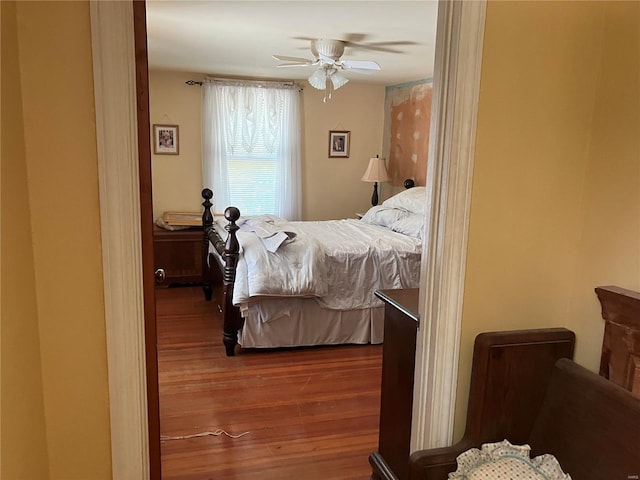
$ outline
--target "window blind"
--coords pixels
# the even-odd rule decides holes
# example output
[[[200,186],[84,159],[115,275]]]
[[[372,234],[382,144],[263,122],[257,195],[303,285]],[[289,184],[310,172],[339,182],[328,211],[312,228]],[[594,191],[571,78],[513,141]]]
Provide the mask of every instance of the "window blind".
[[[271,153],[267,149],[262,134],[258,134],[251,151],[247,151],[241,140],[240,135],[236,135],[233,144],[232,153],[228,153],[227,162],[227,171],[229,182],[229,193],[230,203],[238,207],[243,216],[249,215],[272,214],[276,212],[276,198],[278,182],[277,176],[278,170],[277,144]]]

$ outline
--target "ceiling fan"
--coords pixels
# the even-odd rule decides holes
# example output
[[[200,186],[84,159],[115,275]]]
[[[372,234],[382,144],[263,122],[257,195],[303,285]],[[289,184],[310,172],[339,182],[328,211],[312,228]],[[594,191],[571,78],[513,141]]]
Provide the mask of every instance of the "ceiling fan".
[[[369,74],[381,69],[380,65],[373,61],[347,60],[341,60],[347,41],[327,39],[311,39],[311,52],[314,59],[277,55],[273,55],[274,58],[287,63],[281,63],[278,67],[318,66],[317,70],[309,76],[308,81],[314,88],[327,91],[329,97],[325,94],[324,102],[331,98],[332,90],[338,89],[346,84],[350,80],[342,74],[340,70]]]

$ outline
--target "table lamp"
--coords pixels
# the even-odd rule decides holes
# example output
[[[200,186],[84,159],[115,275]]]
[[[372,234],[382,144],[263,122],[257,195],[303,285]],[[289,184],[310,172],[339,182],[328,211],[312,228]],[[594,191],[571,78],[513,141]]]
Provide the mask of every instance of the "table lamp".
[[[368,166],[361,180],[367,182],[372,182],[374,183],[372,199],[371,199],[373,207],[378,204],[378,182],[385,182],[390,180],[386,167],[385,159],[376,155],[376,157],[370,158]]]

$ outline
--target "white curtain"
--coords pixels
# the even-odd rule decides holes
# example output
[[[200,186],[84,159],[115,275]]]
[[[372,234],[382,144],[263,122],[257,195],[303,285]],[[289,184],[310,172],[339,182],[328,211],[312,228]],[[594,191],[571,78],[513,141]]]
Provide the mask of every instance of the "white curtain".
[[[213,190],[214,212],[222,212],[228,206],[236,206],[241,209],[241,214],[270,213],[292,220],[299,220],[301,216],[301,147],[300,132],[301,128],[299,91],[297,87],[283,84],[245,81],[224,81],[207,79],[203,85],[203,186]],[[230,182],[231,178],[243,175],[242,182]],[[274,211],[254,210],[260,207]]]

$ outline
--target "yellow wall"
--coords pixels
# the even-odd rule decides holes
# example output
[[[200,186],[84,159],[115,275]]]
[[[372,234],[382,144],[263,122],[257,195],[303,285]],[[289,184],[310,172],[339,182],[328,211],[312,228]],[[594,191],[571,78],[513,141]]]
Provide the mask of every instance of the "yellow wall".
[[[598,79],[585,181],[585,191],[581,213],[582,229],[578,253],[578,267],[575,277],[571,299],[569,327],[577,332],[578,338],[575,359],[596,372],[599,366],[599,354],[602,344],[603,321],[599,312],[600,306],[593,292],[594,286],[615,285],[640,291],[640,2],[610,2],[604,9],[604,33],[601,57],[597,59],[599,64]]]
[[[324,93],[305,84],[302,97],[303,137],[302,180],[303,202],[303,220],[309,220],[354,217],[356,212],[366,211],[370,204],[372,185],[360,181],[370,157],[381,153],[383,123],[384,87],[350,83],[333,94],[334,98],[326,103],[322,101]],[[204,75],[151,70],[150,75],[150,106],[151,123],[179,124],[180,155],[153,155],[152,164],[153,176],[154,218],[160,217],[164,211],[201,211],[201,87],[184,85],[187,79],[199,80]],[[350,158],[328,158],[328,130],[351,130]],[[385,184],[380,191],[381,199],[385,198]]]
[[[17,42],[8,42],[12,72],[20,77],[9,85],[15,106],[10,109],[10,131],[3,129],[3,197],[10,196],[12,212],[6,221],[17,230],[6,229],[4,214],[2,232],[3,268],[16,275],[19,285],[3,285],[3,345],[8,334],[20,335],[6,352],[3,347],[3,369],[12,368],[12,378],[2,377],[3,439],[3,479],[41,478],[62,479],[111,479],[111,469],[105,325],[101,260],[98,186],[89,9],[88,2],[17,2],[16,7]],[[6,177],[4,160],[5,133],[10,133],[14,152]],[[14,446],[16,457],[9,457],[4,449],[7,444]],[[20,392],[13,383],[5,389],[5,381],[19,379]],[[3,114],[5,106],[5,84],[3,75]],[[5,409],[21,403],[14,413]],[[3,70],[5,74],[5,46],[3,41]],[[34,418],[25,419],[27,410]],[[6,423],[5,413],[13,420]]]
[[[2,35],[1,132],[1,233],[1,327],[1,402],[0,423],[2,427],[0,445],[2,456],[0,479],[36,478],[45,480],[49,478],[40,347],[31,226],[19,72],[15,4],[11,2],[1,2]]]
[[[606,283],[639,289],[640,226],[638,133],[640,129],[638,95],[639,91],[638,4],[633,2],[489,2],[487,9],[465,287],[455,436],[460,437],[464,425],[473,341],[480,331],[563,326],[573,329],[577,336],[577,361],[594,370],[598,364],[604,327],[593,288]]]

